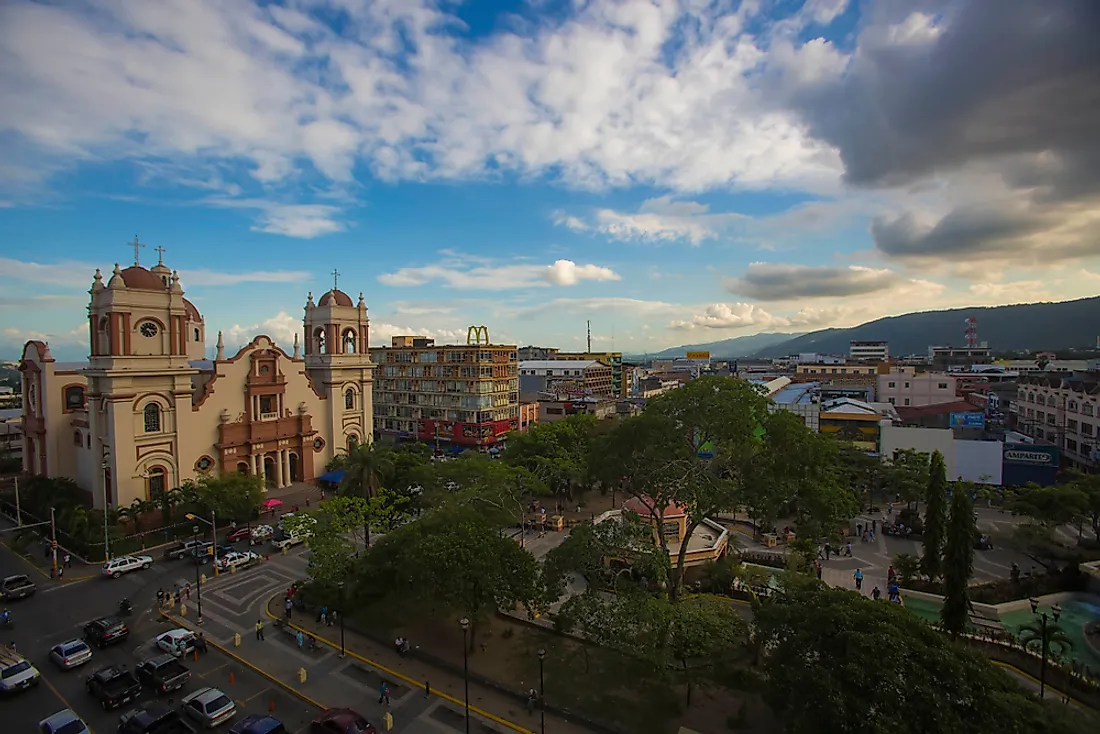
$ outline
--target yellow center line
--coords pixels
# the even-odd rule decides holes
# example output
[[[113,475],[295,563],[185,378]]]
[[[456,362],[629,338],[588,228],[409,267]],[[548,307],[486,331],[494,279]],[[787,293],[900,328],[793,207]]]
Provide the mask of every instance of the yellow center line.
[[[46,684],[46,685],[57,698],[66,708],[75,712],[76,710],[49,680],[46,676],[40,673],[40,680]],[[90,734],[95,734],[90,725],[88,727]]]

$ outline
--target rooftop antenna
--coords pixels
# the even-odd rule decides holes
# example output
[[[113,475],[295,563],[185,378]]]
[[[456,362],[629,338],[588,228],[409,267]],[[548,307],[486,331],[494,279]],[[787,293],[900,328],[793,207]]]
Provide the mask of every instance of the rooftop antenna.
[[[591,321],[589,320],[585,323],[587,323],[587,351],[590,355],[592,350],[591,337]]]

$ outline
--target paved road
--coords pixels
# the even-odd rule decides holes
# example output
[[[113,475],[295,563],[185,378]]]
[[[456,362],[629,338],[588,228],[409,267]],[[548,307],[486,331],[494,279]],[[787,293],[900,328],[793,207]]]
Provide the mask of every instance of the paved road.
[[[130,573],[118,580],[98,579],[60,584],[42,580],[34,597],[10,603],[16,626],[2,636],[3,645],[15,640],[18,650],[29,658],[42,673],[42,685],[5,701],[5,720],[29,724],[9,731],[30,731],[30,725],[63,708],[73,708],[100,734],[116,730],[119,714],[131,706],[124,706],[120,711],[104,712],[84,690],[84,679],[96,668],[114,662],[132,666],[152,652],[151,639],[168,627],[153,610],[156,589],[190,569],[181,562],[157,562],[150,571]],[[290,733],[304,731],[317,711],[252,671],[215,651],[197,661],[185,661],[193,674],[190,684],[167,700],[176,701],[189,691],[208,685],[221,688],[237,701],[239,715],[267,712],[272,705]],[[79,669],[62,673],[48,662],[48,650],[53,644],[79,636],[83,623],[96,616],[113,614],[123,595],[134,601],[134,614],[126,619],[132,631],[128,641],[95,653],[91,662]],[[24,560],[0,547],[0,575],[27,572]],[[152,700],[152,694],[146,693],[140,701]],[[228,682],[232,671],[234,683]]]

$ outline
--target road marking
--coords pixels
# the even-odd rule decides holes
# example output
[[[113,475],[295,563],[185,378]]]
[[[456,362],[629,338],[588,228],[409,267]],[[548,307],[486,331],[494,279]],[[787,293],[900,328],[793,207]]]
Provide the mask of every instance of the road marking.
[[[45,589],[38,593],[45,594],[67,589],[73,586],[98,578],[98,576],[88,576],[77,579],[68,580]]]
[[[48,677],[40,673],[40,678],[67,709],[75,712],[76,710],[49,680]],[[94,732],[89,724],[89,730],[90,734],[94,734]]]
[[[245,703],[249,702],[258,697],[272,690],[270,687],[266,687],[255,694],[245,699]]]

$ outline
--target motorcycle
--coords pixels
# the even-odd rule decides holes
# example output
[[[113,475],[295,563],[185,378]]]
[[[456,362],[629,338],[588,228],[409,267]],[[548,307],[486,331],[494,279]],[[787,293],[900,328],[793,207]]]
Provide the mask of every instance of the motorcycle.
[[[132,613],[132,604],[128,598],[123,598],[119,603],[119,614],[124,616]]]
[[[0,613],[0,627],[7,628],[11,628],[13,625],[13,618],[9,610],[6,610],[2,613]]]

